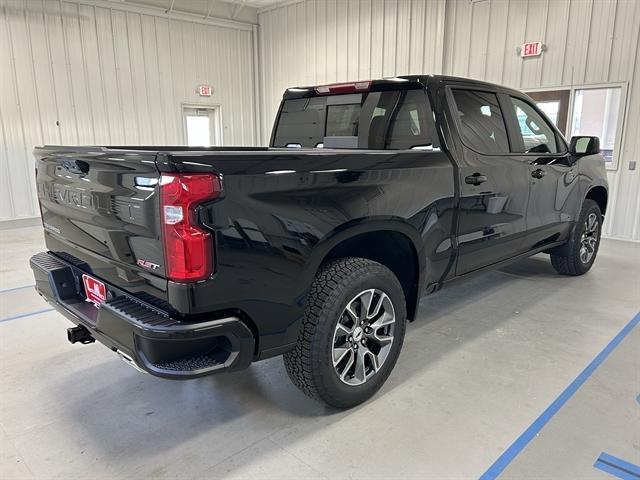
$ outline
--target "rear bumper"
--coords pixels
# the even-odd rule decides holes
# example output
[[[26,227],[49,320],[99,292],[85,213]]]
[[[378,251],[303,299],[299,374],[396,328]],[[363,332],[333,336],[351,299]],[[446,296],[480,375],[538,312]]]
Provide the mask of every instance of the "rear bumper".
[[[179,379],[193,378],[209,374],[246,368],[252,362],[254,351],[254,338],[248,327],[238,318],[233,316],[195,323],[182,322],[172,318],[166,312],[140,300],[105,282],[108,291],[107,301],[98,308],[85,300],[83,284],[81,278],[83,273],[92,274],[88,265],[73,265],[48,252],[43,252],[31,257],[30,263],[35,279],[35,288],[56,310],[76,324],[86,327],[94,338],[119,354],[139,369],[160,377]]]

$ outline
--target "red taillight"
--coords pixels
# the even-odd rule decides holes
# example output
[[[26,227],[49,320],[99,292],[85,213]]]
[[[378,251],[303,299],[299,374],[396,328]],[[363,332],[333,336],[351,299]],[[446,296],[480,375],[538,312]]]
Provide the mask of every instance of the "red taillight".
[[[220,177],[213,174],[162,174],[160,185],[161,207],[166,274],[170,280],[181,282],[195,281],[204,279],[210,276],[213,266],[213,242],[210,234],[201,228],[197,223],[195,216],[195,209],[199,203],[218,197],[221,191]]]
[[[371,81],[360,81],[356,82],[341,83],[319,86],[315,87],[315,90],[318,95],[339,94],[348,93],[352,93],[366,91],[370,90]]]

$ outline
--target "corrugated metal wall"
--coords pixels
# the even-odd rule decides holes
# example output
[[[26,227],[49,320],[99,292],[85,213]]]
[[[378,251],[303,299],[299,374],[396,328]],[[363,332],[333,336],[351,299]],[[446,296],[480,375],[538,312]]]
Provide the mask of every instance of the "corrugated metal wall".
[[[252,26],[233,28],[173,19],[127,11],[127,5],[104,8],[95,5],[51,0],[32,0],[18,1],[0,0],[0,220],[38,216],[31,151],[36,144],[69,144],[119,145],[128,144],[167,145],[183,143],[182,103],[221,105],[224,144],[249,145],[256,143]],[[212,85],[215,93],[211,98],[201,98],[194,91],[200,83]]]
[[[282,92],[287,86],[416,73],[445,73],[485,79],[523,89],[625,81],[628,85],[625,126],[618,170],[609,172],[612,198],[606,228],[609,235],[640,240],[640,169],[628,171],[629,161],[640,160],[640,63],[639,56],[640,2],[633,0],[307,0],[260,13],[260,48],[263,139],[267,138]],[[80,144],[166,144],[183,142],[181,102],[221,104],[225,144],[256,144],[252,36],[250,28],[229,28],[130,12],[126,5],[109,8],[52,0],[0,0],[0,220],[37,216],[30,149],[35,145],[47,143]],[[526,40],[543,40],[548,49],[541,58],[522,61],[514,49]],[[200,82],[214,85],[215,96],[203,103],[194,90]]]
[[[263,98],[263,126],[268,132],[284,88],[292,85],[321,83],[415,73],[443,73],[484,79],[521,89],[619,82],[625,82],[628,86],[625,121],[618,170],[609,172],[610,192],[610,211],[605,226],[607,235],[640,241],[640,59],[639,46],[640,24],[640,1],[634,0],[365,0],[304,0],[299,3],[263,11],[259,16]],[[522,60],[515,51],[525,41],[542,40],[549,48],[541,57]],[[638,161],[638,169],[629,171],[630,161]]]

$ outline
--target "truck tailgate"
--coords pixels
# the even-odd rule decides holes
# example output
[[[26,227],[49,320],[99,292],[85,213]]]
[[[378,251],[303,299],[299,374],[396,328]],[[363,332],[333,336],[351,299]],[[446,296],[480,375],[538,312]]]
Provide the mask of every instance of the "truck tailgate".
[[[40,147],[35,149],[37,176],[37,190],[40,203],[46,243],[49,250],[68,261],[78,264],[84,263],[94,276],[132,293],[162,301],[166,300],[166,285],[159,213],[158,183],[160,176],[155,163],[155,152],[116,150],[94,147]]]

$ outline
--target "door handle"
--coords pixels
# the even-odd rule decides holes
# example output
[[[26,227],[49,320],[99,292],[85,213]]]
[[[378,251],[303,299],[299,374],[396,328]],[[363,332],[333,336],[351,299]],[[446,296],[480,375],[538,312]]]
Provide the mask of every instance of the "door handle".
[[[477,172],[473,174],[465,177],[465,182],[466,184],[475,185],[479,185],[487,181],[487,176],[484,175]]]
[[[546,175],[546,171],[542,169],[537,169],[533,171],[532,170],[531,175],[532,177],[538,179],[540,179]]]
[[[469,175],[464,178],[464,183],[468,183],[470,185],[479,185],[487,181],[487,176],[477,172],[472,175]]]

